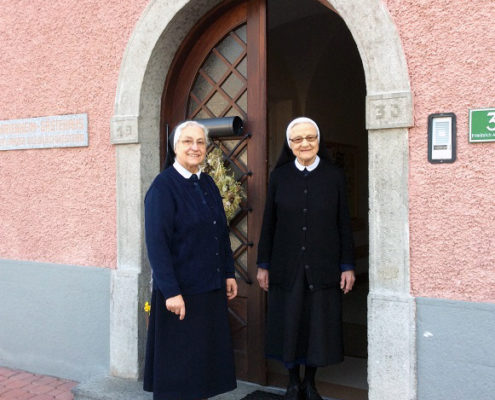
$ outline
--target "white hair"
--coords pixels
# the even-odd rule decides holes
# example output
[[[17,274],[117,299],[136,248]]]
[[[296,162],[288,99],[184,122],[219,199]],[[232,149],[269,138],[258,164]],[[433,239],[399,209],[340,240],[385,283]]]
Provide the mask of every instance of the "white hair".
[[[290,148],[290,133],[294,126],[298,124],[305,123],[309,123],[313,125],[315,127],[318,139],[318,144],[320,141],[320,131],[318,126],[315,121],[309,118],[305,117],[298,117],[290,122],[287,128],[286,133],[287,142]]]
[[[173,143],[173,148],[175,152],[175,150],[177,143],[184,129],[189,126],[196,126],[203,130],[205,138],[207,145],[209,141],[208,130],[205,125],[204,125],[193,120],[189,120],[183,122],[176,127],[174,132]]]

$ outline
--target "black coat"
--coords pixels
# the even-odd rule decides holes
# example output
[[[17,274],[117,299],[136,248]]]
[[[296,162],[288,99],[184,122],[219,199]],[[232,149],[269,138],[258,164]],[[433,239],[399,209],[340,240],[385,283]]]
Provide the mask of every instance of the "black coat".
[[[169,167],[160,173],[154,180],[145,197],[145,226],[147,250],[153,274],[153,282],[166,299],[178,295],[203,293],[225,287],[225,278],[235,278],[234,267],[227,223],[219,191],[213,180],[208,174],[202,173],[199,182],[184,178],[174,167]]]
[[[170,399],[193,400],[207,398],[236,388],[232,342],[229,327],[225,280],[234,277],[234,269],[228,231],[220,194],[212,178],[203,172],[199,181],[185,179],[174,167],[168,167],[156,178],[148,191],[145,202],[146,243],[153,274],[152,304],[148,330],[143,389],[154,392],[154,400]],[[183,321],[167,310],[165,304],[166,299],[182,293],[186,307],[186,315]]]
[[[315,289],[339,286],[342,264],[354,264],[352,230],[347,202],[344,176],[342,170],[322,158],[317,168],[311,172],[300,172],[292,161],[275,169],[271,174],[258,250],[258,264],[269,264],[270,284],[280,286],[288,289],[292,287],[298,267],[304,267],[310,289]]]

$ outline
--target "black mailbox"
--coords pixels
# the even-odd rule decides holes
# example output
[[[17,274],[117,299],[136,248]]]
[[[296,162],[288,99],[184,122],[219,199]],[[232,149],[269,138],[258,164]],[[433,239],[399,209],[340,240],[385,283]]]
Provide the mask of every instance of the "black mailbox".
[[[233,136],[241,136],[243,133],[243,122],[241,118],[237,116],[232,117],[215,118],[203,119],[199,119],[195,120],[195,121],[204,125],[208,129],[210,138],[224,137]]]

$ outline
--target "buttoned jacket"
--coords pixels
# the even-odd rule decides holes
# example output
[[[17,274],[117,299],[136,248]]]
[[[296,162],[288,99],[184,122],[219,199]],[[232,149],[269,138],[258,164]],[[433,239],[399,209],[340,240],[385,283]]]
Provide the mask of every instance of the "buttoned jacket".
[[[225,287],[225,279],[234,277],[234,266],[226,218],[220,194],[213,180],[209,175],[202,173],[199,180],[186,179],[173,167],[169,167],[157,176],[150,187],[145,198],[145,227],[147,251],[152,270],[154,286],[167,298],[180,294],[197,294]]]
[[[316,169],[311,172],[299,171],[292,162],[277,168],[271,173],[258,250],[258,265],[263,264],[269,268],[270,285],[278,285],[285,288],[291,288],[298,268],[304,268],[310,289],[338,286],[340,281],[341,265],[354,264],[352,229],[347,202],[345,179],[342,170],[323,158]]]

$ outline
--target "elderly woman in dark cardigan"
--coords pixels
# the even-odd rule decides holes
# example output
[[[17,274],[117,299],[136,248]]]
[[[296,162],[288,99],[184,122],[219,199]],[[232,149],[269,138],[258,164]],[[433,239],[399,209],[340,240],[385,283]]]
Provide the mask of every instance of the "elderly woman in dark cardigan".
[[[234,267],[226,219],[220,194],[212,178],[198,168],[205,157],[208,131],[204,126],[194,121],[186,121],[176,128],[173,143],[175,161],[171,167],[172,153],[170,147],[165,169],[155,178],[146,195],[145,202],[145,220],[146,242],[153,277],[152,304],[149,322],[144,379],[144,390],[153,392],[153,400],[191,400],[202,399],[232,390],[236,387],[232,343],[228,322],[227,299],[233,299],[237,294]]]
[[[343,172],[329,161],[324,151],[319,147],[320,133],[317,125],[312,119],[301,117],[291,122],[286,130],[287,141],[276,166],[271,174],[258,250],[258,273],[257,278],[261,288],[268,292],[268,308],[266,346],[267,357],[278,359],[284,363],[289,373],[289,382],[285,396],[287,400],[322,400],[315,387],[315,374],[318,367],[341,362],[343,357],[341,314],[341,296],[352,289],[355,280],[352,232],[346,197],[346,192]],[[304,381],[300,381],[300,365],[305,365]]]

